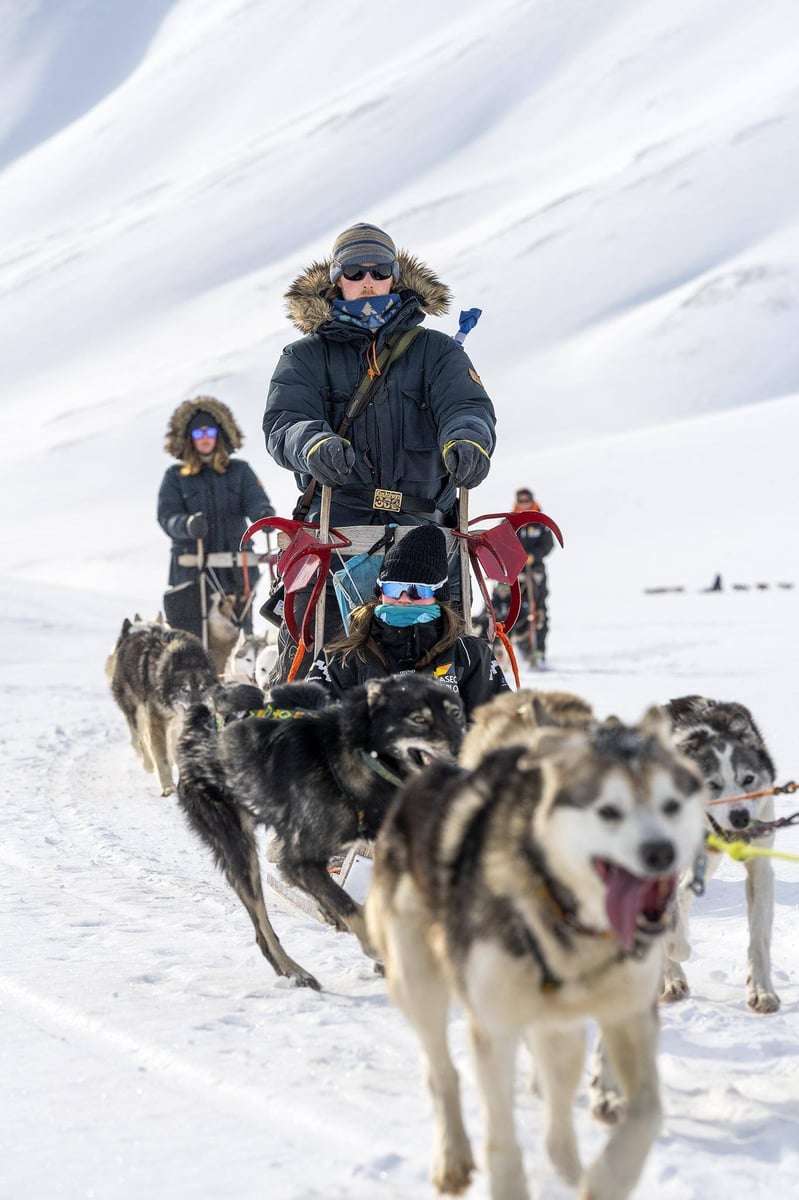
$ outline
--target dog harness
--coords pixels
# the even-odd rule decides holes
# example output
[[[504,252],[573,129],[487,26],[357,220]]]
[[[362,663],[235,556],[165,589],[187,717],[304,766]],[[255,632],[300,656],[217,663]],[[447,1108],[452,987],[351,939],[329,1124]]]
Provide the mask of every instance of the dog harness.
[[[263,719],[281,720],[306,718],[317,719],[319,714],[316,710],[299,708],[295,709],[279,708],[267,703],[263,708],[256,710],[242,710],[224,717],[219,712],[215,713],[216,729],[221,730],[235,721],[242,720],[252,717]]]
[[[544,993],[553,993],[567,984],[582,984],[599,976],[616,965],[628,960],[641,961],[649,951],[652,940],[665,931],[665,927],[647,932],[638,931],[629,950],[619,949],[606,961],[576,977],[568,980],[561,979],[551,968],[535,934],[527,922],[519,914],[522,942],[526,951],[534,959],[541,973],[540,990]],[[561,944],[568,948],[570,941],[567,930],[578,935],[607,940],[615,938],[613,932],[584,925],[576,919],[575,911],[567,906],[558,898],[548,877],[539,871],[540,883],[537,893],[545,902],[554,918],[552,932]]]

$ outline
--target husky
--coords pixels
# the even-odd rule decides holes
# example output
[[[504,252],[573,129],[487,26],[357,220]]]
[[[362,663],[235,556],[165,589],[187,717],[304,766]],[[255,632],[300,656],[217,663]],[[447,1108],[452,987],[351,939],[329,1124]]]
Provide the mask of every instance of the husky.
[[[255,664],[255,683],[265,691],[269,689],[271,677],[278,658],[279,650],[277,638],[267,634],[265,643],[259,650]]]
[[[232,594],[221,594],[214,592],[209,600],[207,625],[208,637],[208,654],[218,676],[222,676],[231,653],[239,638],[240,625],[236,618],[238,597]]]
[[[671,723],[675,745],[699,770],[705,783],[708,802],[771,788],[777,773],[762,736],[748,708],[738,702],[722,702],[695,695],[670,700],[663,708]],[[747,1004],[754,1012],[769,1013],[779,1010],[780,1002],[771,980],[770,948],[774,899],[774,875],[770,860],[757,858],[746,861],[746,893],[749,929]],[[683,873],[674,906],[672,929],[668,935],[664,979],[660,999],[662,1003],[675,1003],[689,996],[689,986],[681,964],[689,958],[688,919],[694,895],[695,867]],[[707,831],[736,837],[752,829],[755,822],[774,820],[774,804],[772,796],[748,800],[731,799],[729,804],[710,804],[706,809]],[[604,1123],[613,1124],[622,1110],[616,1078],[608,1063],[601,1039],[593,1054],[589,1094],[592,1115]],[[720,866],[721,854],[712,852],[701,857],[706,878],[712,877]],[[774,833],[751,839],[755,845],[772,846]]]
[[[125,618],[121,631],[105,662],[105,673],[110,685],[113,679],[118,651],[122,640],[132,631],[137,631],[149,629],[163,629],[167,627],[163,614],[160,609],[153,621],[142,617],[139,611],[135,613],[133,619]]]
[[[230,653],[225,671],[225,678],[256,685],[264,690],[268,689],[270,675],[278,654],[277,631],[270,625],[263,635],[241,634],[238,643]]]
[[[258,654],[265,644],[265,639],[262,635],[248,634],[240,631],[238,641],[231,651],[226,665],[224,675],[227,680],[248,684],[256,684],[256,662]]]
[[[392,998],[417,1031],[423,1046],[436,1120],[433,1181],[439,1191],[458,1194],[468,1186],[475,1166],[462,1117],[458,1078],[447,1047],[447,1014],[452,995],[465,1007],[485,1120],[487,1166],[492,1200],[525,1200],[528,1192],[514,1129],[513,1099],[516,1050],[522,1038],[532,1053],[546,1108],[545,1142],[555,1169],[588,1200],[624,1200],[634,1187],[661,1122],[656,1057],[657,1008],[670,897],[701,836],[703,791],[699,771],[673,749],[662,714],[653,708],[635,728],[613,721],[581,728],[527,727],[517,743],[486,753],[471,771],[444,763],[431,766],[403,787],[376,841],[374,873],[364,909],[368,935],[382,959]],[[597,1020],[628,1100],[626,1115],[595,1162],[585,1170],[580,1164],[571,1107],[583,1070],[585,1021]]]
[[[141,757],[146,771],[157,773],[162,796],[171,795],[175,789],[173,777],[174,747],[182,718],[189,707],[211,697],[218,681],[214,668],[200,641],[194,635],[156,623],[132,622],[126,618],[106,667],[113,697],[127,720],[134,749]]]
[[[464,739],[459,758],[461,766],[473,768],[489,750],[527,741],[529,733],[540,726],[554,725],[563,728],[585,728],[595,721],[593,710],[587,701],[572,693],[531,689],[520,689],[515,692],[502,693],[476,709]]]
[[[464,716],[461,700],[435,681],[414,674],[371,681],[351,689],[335,702],[325,688],[310,681],[273,687],[270,705],[260,714],[226,724],[206,704],[191,710],[177,747],[179,773],[178,800],[193,831],[205,842],[253,921],[260,950],[278,975],[290,977],[297,985],[320,989],[316,978],[286,954],[270,922],[264,900],[254,830],[259,824],[272,828],[272,855],[286,882],[311,896],[327,923],[355,934],[366,954],[375,957],[365,932],[361,907],[330,876],[327,863],[357,841],[373,841],[396,790],[408,776],[439,756],[454,759],[463,736]]]
[[[771,822],[775,816],[773,796],[740,801],[740,795],[772,788],[777,774],[769,751],[748,707],[736,702],[722,702],[699,696],[689,696],[671,700],[665,708],[672,722],[675,741],[680,750],[696,764],[705,779],[710,802],[731,798],[728,804],[712,803],[705,812],[709,830],[729,840],[753,834],[758,822]],[[781,1002],[772,985],[770,951],[774,904],[774,872],[769,858],[754,858],[746,861],[746,894],[749,936],[746,994],[748,1007],[759,1014],[778,1011]],[[694,893],[692,872],[681,881],[674,931],[669,941],[662,1001],[677,1002],[690,994],[682,963],[689,958],[688,919]],[[709,854],[704,874],[709,878],[718,870],[722,856],[717,851]],[[772,847],[774,836],[772,832],[746,839],[756,846]]]

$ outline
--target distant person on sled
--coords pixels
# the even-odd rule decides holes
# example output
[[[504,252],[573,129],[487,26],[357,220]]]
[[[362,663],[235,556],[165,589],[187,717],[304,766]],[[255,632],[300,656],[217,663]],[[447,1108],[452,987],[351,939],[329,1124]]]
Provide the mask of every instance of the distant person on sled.
[[[243,435],[229,407],[211,396],[200,396],[182,403],[171,416],[167,429],[165,451],[179,461],[166,471],[158,494],[157,522],[172,541],[169,577],[170,590],[165,597],[169,623],[200,635],[202,619],[198,567],[179,563],[182,556],[197,556],[199,542],[205,556],[225,551],[238,557],[240,539],[251,521],[274,515],[275,511],[263,487],[248,463],[232,456],[243,442]],[[207,568],[210,591],[235,597],[235,613],[247,633],[252,630],[252,611],[250,601],[260,574],[255,565],[237,563]]]
[[[527,555],[527,563],[519,578],[521,593],[521,608],[510,638],[532,665],[543,665],[545,661],[547,636],[549,628],[548,613],[548,585],[545,558],[554,547],[553,533],[545,525],[531,524],[517,528],[516,533]],[[498,585],[491,595],[497,620],[505,621],[510,601],[510,588],[506,585]],[[541,511],[530,488],[521,487],[516,493],[513,512]]]
[[[311,265],[291,286],[286,296],[291,319],[304,336],[286,347],[271,379],[263,423],[268,452],[280,466],[292,470],[302,495],[294,517],[319,522],[323,489],[330,489],[329,524],[345,533],[349,527],[376,527],[375,538],[390,522],[402,527],[424,524],[452,527],[457,523],[457,488],[475,489],[487,475],[495,442],[495,415],[491,401],[462,346],[444,332],[419,328],[426,315],[439,316],[448,310],[452,294],[432,270],[404,251],[398,252],[391,237],[377,226],[361,223],[347,229],[335,240],[329,260]],[[325,640],[342,629],[332,591],[325,599]],[[281,632],[280,678],[286,678],[295,647],[284,628]],[[365,402],[342,431],[342,422],[356,392]]]
[[[334,642],[314,661],[307,677],[328,686],[337,696],[355,685],[391,674],[416,673],[428,675],[461,696],[468,721],[476,707],[510,688],[487,642],[482,638],[463,634],[463,621],[449,603],[448,566],[444,531],[433,525],[415,527],[384,555],[374,597],[349,615],[349,634]]]

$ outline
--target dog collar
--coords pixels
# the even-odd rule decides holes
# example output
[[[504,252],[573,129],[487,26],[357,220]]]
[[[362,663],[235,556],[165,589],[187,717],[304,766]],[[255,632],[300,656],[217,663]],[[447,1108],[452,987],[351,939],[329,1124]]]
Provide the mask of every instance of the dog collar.
[[[629,959],[640,960],[646,956],[652,941],[662,930],[647,933],[639,931],[635,936],[633,943],[629,950],[620,948],[603,963],[587,972],[567,981],[560,978],[551,967],[534,932],[525,920],[521,917],[522,935],[525,948],[535,961],[541,973],[540,990],[545,993],[551,993],[560,989],[566,983],[581,984],[602,974],[613,967]],[[567,931],[579,935],[608,941],[616,939],[611,930],[603,930],[584,925],[578,920],[574,909],[567,906],[558,895],[556,887],[538,864],[535,871],[539,878],[537,894],[545,903],[553,920],[552,932],[561,944],[568,947],[570,940]]]
[[[361,748],[359,755],[366,766],[381,778],[397,787],[402,786],[403,780],[388,768],[382,761],[376,751],[367,752]]]
[[[546,904],[553,919],[553,933],[563,943],[567,943],[568,939],[564,931],[568,930],[586,936],[606,938],[613,936],[611,932],[584,925],[577,919],[576,910],[564,897],[564,888],[558,886],[544,868],[543,860],[532,854],[528,854],[528,860],[531,869],[539,881],[536,893]]]

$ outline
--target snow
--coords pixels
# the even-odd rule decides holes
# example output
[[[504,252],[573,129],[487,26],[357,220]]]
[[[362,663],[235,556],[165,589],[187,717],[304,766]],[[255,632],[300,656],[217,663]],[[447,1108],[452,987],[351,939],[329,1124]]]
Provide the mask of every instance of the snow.
[[[455,313],[434,324],[454,333],[458,307],[485,310],[467,346],[498,408],[499,442],[491,474],[472,501],[474,514],[506,508],[517,484],[530,484],[567,539],[549,560],[552,597],[551,671],[525,682],[572,690],[629,720],[667,697],[697,692],[749,704],[773,751],[781,783],[797,776],[797,440],[799,436],[798,12],[792,0],[577,0],[543,1],[409,0],[398,9],[314,0],[148,0],[112,8],[101,0],[29,0],[6,8],[0,44],[0,352],[6,455],[0,567],[3,787],[0,827],[5,955],[0,973],[0,1115],[5,1133],[0,1196],[128,1199],[134,1196],[295,1200],[429,1197],[431,1118],[415,1040],[357,947],[269,895],[276,926],[289,951],[323,982],[321,995],[277,981],[255,947],[247,917],[178,813],[136,761],[102,670],[124,616],[159,609],[169,547],[153,519],[167,418],[180,399],[206,387],[231,405],[248,438],[244,451],[282,513],[292,507],[293,480],[268,460],[259,434],[265,388],[281,347],[293,337],[281,300],[288,282],[352,220],[374,219],[438,271],[456,292]],[[693,910],[690,1000],[661,1011],[665,1124],[636,1193],[669,1200],[729,1194],[789,1196],[799,1190],[798,863],[778,859],[773,955],[781,1012],[761,1017],[745,1009],[746,922],[742,867],[727,862]],[[519,1078],[519,1127],[537,1200],[571,1195],[548,1168],[524,1060]],[[479,1147],[481,1126],[461,1014],[451,1020],[470,1129]],[[580,1095],[578,1131],[586,1157],[604,1142]],[[777,848],[799,856],[797,833],[783,831]],[[488,1196],[482,1171],[469,1196]],[[718,571],[725,590],[706,592]]]

